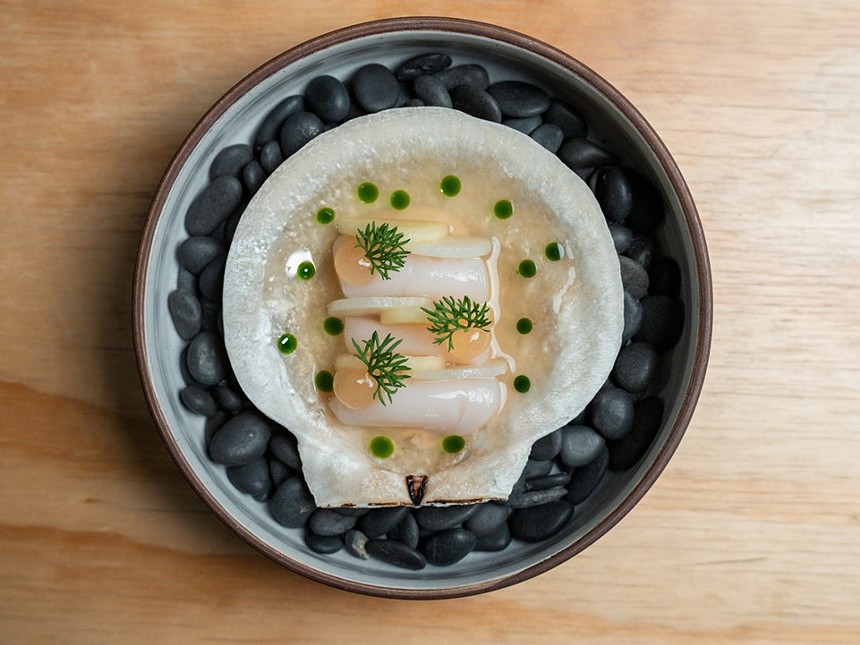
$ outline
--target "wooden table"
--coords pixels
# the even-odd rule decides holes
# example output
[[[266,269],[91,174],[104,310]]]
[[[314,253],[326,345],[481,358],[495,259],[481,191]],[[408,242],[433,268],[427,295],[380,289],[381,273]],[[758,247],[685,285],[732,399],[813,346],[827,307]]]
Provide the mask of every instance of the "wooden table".
[[[339,2],[168,2],[3,0],[0,4],[0,174],[3,206],[0,223],[0,642],[182,642],[242,639],[287,642],[524,642],[787,643],[860,642],[860,172],[860,5],[855,1],[760,0],[751,2],[566,0],[533,1]],[[130,329],[132,271],[138,237],[153,191],[175,148],[207,107],[248,71],[295,43],[348,24],[407,11],[417,14],[455,15],[492,22],[531,34],[577,56],[617,86],[641,109],[672,150],[697,200],[710,247],[715,289],[715,328],[709,375],[693,424],[665,474],[622,524],[584,553],[537,579],[485,596],[432,603],[384,600],[347,594],[301,578],[275,565],[234,536],[196,497],[168,456],[145,407],[136,373]]]

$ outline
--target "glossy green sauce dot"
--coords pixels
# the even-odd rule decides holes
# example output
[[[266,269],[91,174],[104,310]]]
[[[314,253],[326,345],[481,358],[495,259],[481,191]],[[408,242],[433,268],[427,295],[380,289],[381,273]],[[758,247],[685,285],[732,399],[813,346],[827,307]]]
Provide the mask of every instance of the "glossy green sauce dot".
[[[379,195],[379,190],[377,186],[370,182],[362,182],[357,189],[357,195],[360,201],[367,203],[372,203],[376,201]]]
[[[280,352],[284,354],[292,354],[297,348],[297,339],[293,334],[285,333],[277,340],[277,346]]]
[[[511,217],[514,212],[513,204],[508,200],[504,199],[496,202],[493,210],[496,217],[503,220]]]
[[[454,454],[462,451],[465,446],[465,439],[459,435],[451,435],[445,437],[442,441],[442,447],[445,452],[450,454]]]
[[[297,277],[303,280],[310,280],[315,274],[315,268],[312,262],[308,261],[303,261],[305,262],[300,263],[297,269]]]
[[[334,317],[330,317],[325,319],[323,326],[325,332],[330,335],[335,336],[340,335],[344,329],[344,323],[340,318]]]
[[[453,197],[459,194],[462,186],[459,178],[453,175],[448,175],[441,180],[440,189],[443,194],[449,197]]]
[[[335,212],[332,208],[324,207],[319,210],[316,215],[316,219],[318,223],[323,224],[328,224],[332,222],[335,218]]]
[[[330,371],[322,370],[316,374],[314,382],[317,389],[322,392],[333,392],[333,375]]]
[[[371,453],[376,457],[382,459],[390,457],[394,451],[394,443],[389,437],[382,435],[372,438],[369,446]]]
[[[513,380],[513,385],[516,390],[521,393],[527,393],[529,390],[531,385],[530,380],[527,376],[523,375],[519,375]]]
[[[545,254],[547,258],[551,261],[559,261],[563,257],[564,253],[564,249],[561,244],[554,242],[547,245],[545,249]]]
[[[519,319],[516,324],[516,328],[519,333],[524,335],[529,333],[533,330],[533,325],[532,321],[528,318],[523,317]]]
[[[411,200],[409,194],[404,190],[395,190],[390,197],[390,203],[393,208],[397,210],[405,210],[409,205]]]
[[[521,262],[518,267],[517,273],[525,278],[531,278],[536,275],[537,269],[534,261],[526,259]]]

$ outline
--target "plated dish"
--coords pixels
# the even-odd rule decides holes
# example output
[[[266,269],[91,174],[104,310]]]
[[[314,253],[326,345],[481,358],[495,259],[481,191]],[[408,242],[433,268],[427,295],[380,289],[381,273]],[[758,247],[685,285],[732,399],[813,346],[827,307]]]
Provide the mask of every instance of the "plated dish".
[[[142,378],[153,415],[177,463],[206,503],[240,535],[291,570],[346,589],[385,596],[446,597],[490,590],[529,578],[577,553],[616,523],[644,493],[666,464],[689,421],[703,377],[710,335],[710,288],[706,252],[694,206],[676,166],[644,119],[609,85],[575,60],[527,37],[487,25],[447,19],[403,19],[361,25],[321,37],[282,55],[248,77],[213,107],[181,148],[161,183],[144,231],[136,278],[135,332]]]

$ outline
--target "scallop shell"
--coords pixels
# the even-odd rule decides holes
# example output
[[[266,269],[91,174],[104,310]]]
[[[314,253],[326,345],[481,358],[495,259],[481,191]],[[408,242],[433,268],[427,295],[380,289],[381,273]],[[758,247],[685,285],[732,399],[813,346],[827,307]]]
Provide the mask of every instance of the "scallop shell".
[[[607,379],[620,346],[623,323],[623,297],[618,260],[602,212],[586,185],[553,155],[526,136],[511,129],[443,108],[403,108],[357,118],[316,138],[280,165],[247,206],[233,239],[225,273],[223,315],[226,346],[236,377],[247,396],[262,412],[294,433],[298,440],[304,476],[317,504],[322,507],[467,503],[507,497],[522,470],[534,441],[564,425],[583,409]],[[568,249],[562,279],[542,283],[540,300],[535,296],[528,302],[538,317],[534,333],[515,341],[535,356],[524,356],[519,367],[544,365],[527,396],[508,388],[507,403],[497,418],[468,438],[468,450],[455,458],[434,456],[423,438],[405,435],[395,459],[378,460],[368,453],[369,431],[340,425],[328,409],[328,395],[314,390],[314,373],[325,366],[320,361],[339,342],[320,331],[326,303],[340,296],[330,280],[330,249],[337,232],[314,221],[318,208],[337,204],[338,216],[355,216],[354,186],[366,179],[378,182],[383,197],[413,172],[439,178],[449,169],[463,179],[464,191],[469,182],[508,187],[512,195],[523,194],[551,220],[551,228]],[[521,253],[537,259],[548,239],[529,239],[532,230],[541,232],[518,210],[519,229],[508,237],[519,245]],[[285,330],[295,334],[300,344],[294,355],[283,356],[275,342]],[[317,276],[309,282],[295,279],[296,263],[309,259],[317,265]]]

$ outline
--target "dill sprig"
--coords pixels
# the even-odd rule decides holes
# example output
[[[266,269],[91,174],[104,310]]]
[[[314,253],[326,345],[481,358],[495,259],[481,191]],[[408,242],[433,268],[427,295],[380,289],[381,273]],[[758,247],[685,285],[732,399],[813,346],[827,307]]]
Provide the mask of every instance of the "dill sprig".
[[[363,231],[359,230],[356,235],[356,247],[361,248],[370,263],[370,273],[378,272],[383,280],[390,279],[389,272],[398,271],[404,266],[406,257],[410,252],[405,249],[405,244],[409,242],[398,230],[396,225],[390,226],[385,222],[377,226],[374,220]]]
[[[431,324],[427,329],[438,337],[434,340],[434,344],[443,344],[447,339],[449,352],[453,349],[453,335],[456,331],[474,328],[488,332],[492,322],[488,315],[489,311],[488,303],[473,302],[467,295],[458,300],[451,296],[447,296],[433,303],[433,309],[422,308]]]
[[[411,370],[406,364],[407,358],[403,355],[394,351],[401,343],[403,339],[396,339],[388,333],[381,342],[377,331],[374,331],[369,339],[365,341],[362,348],[353,338],[352,343],[356,351],[355,356],[364,363],[370,376],[374,378],[377,384],[373,397],[379,400],[382,405],[386,405],[386,398],[390,404],[393,394],[400,388],[405,386],[405,379],[411,378],[408,374],[402,373]]]

